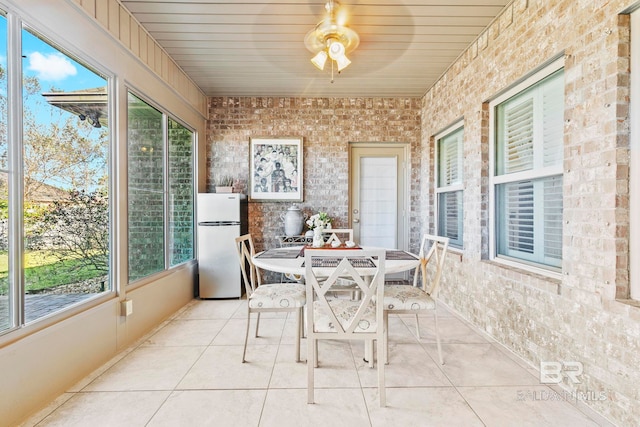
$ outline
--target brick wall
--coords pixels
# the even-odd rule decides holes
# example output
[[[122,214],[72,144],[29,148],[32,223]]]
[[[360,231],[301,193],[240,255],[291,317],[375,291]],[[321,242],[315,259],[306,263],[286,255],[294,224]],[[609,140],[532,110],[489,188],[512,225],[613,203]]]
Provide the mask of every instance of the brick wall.
[[[420,206],[429,220],[422,231],[433,230],[433,213],[427,210],[433,198],[433,135],[460,117],[464,117],[464,252],[449,256],[441,294],[446,303],[538,368],[540,361],[578,361],[584,364],[583,383],[564,385],[580,392],[606,393],[607,399],[586,402],[605,416],[622,425],[637,425],[640,413],[640,308],[616,301],[628,297],[628,144],[629,18],[619,13],[632,5],[632,1],[515,0],[425,95],[422,109],[422,193],[431,195],[429,201],[422,200]],[[488,187],[489,129],[487,101],[557,55],[565,57],[564,224],[562,279],[553,279],[489,261]]]
[[[304,137],[305,201],[301,205],[306,212],[325,210],[337,219],[337,225],[346,225],[348,194],[348,141],[411,143],[411,247],[416,249],[416,236],[433,230],[433,170],[434,134],[464,117],[464,251],[449,254],[441,295],[447,304],[538,368],[540,361],[580,360],[585,366],[581,385],[564,384],[578,392],[605,393],[606,399],[586,403],[620,425],[636,425],[640,413],[640,309],[616,300],[628,296],[628,141],[629,21],[621,12],[633,4],[630,0],[514,0],[421,99],[209,98],[207,170],[210,191],[212,178],[216,173],[231,174],[248,181],[249,138],[253,136],[300,136]],[[554,279],[489,261],[489,115],[488,100],[558,55],[565,58],[564,233],[562,279]],[[282,231],[281,215],[290,203],[251,203],[250,228],[260,247],[275,245],[274,236]]]
[[[209,99],[209,117],[207,133],[207,191],[213,191],[212,179],[217,175],[231,175],[248,183],[249,177],[249,138],[254,137],[298,136],[303,138],[304,188],[304,201],[298,205],[306,214],[313,214],[319,210],[326,211],[334,220],[334,227],[348,227],[348,168],[349,142],[394,142],[409,143],[411,147],[411,197],[413,202],[419,198],[419,184],[420,157],[419,150],[421,101],[414,98],[389,99],[385,98],[332,98],[225,97]],[[251,202],[249,208],[249,229],[259,249],[276,246],[276,236],[283,233],[283,222],[280,216],[290,206],[291,202]],[[420,224],[419,212],[412,209],[410,224],[411,230],[419,230]],[[416,247],[419,243],[417,238],[411,241],[412,247]]]

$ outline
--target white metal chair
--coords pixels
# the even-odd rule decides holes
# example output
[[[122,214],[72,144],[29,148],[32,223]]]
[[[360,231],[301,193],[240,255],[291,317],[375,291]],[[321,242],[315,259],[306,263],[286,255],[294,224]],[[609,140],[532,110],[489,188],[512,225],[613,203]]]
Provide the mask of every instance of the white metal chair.
[[[255,337],[258,336],[260,313],[265,312],[285,312],[296,313],[297,328],[296,330],[295,361],[300,362],[300,343],[303,326],[302,322],[303,308],[306,302],[306,292],[304,284],[294,283],[284,283],[262,284],[258,270],[253,263],[251,257],[255,254],[254,245],[250,234],[246,234],[235,239],[243,279],[246,287],[248,312],[242,362],[246,361],[246,351],[252,313],[257,313]]]
[[[437,346],[440,363],[444,365],[438,328],[437,307],[437,297],[442,271],[449,242],[449,238],[432,235],[424,235],[422,241],[420,249],[420,263],[416,268],[414,276],[413,286],[405,285],[386,285],[384,293],[384,304],[385,342],[386,360],[389,361],[388,348],[388,319],[389,313],[400,314],[415,314],[417,336],[420,340],[420,331],[418,314],[433,310]],[[418,287],[418,277],[421,277],[421,287]],[[430,271],[427,266],[431,266]]]
[[[383,327],[383,306],[374,302],[382,300],[384,292],[385,250],[338,251],[334,250],[310,249],[305,251],[305,273],[307,296],[307,333],[308,403],[314,403],[314,370],[318,365],[317,342],[322,339],[341,340],[360,340],[370,343],[377,340],[378,370],[378,383],[381,407],[386,405],[384,372],[385,362]],[[333,293],[332,287],[337,285],[340,279],[347,277],[354,282],[363,296],[360,300],[354,301],[346,298],[332,297]]]

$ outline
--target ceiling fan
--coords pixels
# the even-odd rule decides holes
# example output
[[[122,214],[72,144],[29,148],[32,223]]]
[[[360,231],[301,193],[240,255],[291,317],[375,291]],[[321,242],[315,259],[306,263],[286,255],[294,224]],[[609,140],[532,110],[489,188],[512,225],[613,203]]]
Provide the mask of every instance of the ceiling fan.
[[[325,5],[326,13],[324,19],[319,22],[312,30],[307,33],[304,39],[304,43],[308,50],[316,55],[310,60],[318,69],[323,70],[327,61],[331,59],[331,81],[333,84],[334,78],[334,65],[339,73],[352,63],[345,54],[352,52],[359,44],[360,39],[357,33],[346,26],[347,16],[346,11],[337,1],[329,0]]]

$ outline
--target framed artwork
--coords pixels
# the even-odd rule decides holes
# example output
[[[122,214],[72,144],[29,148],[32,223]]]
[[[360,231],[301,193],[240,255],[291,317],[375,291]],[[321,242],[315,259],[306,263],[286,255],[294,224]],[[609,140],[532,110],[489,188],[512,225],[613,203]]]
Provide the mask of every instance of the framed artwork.
[[[257,137],[250,139],[250,181],[249,196],[252,201],[303,201],[303,178],[302,137]]]

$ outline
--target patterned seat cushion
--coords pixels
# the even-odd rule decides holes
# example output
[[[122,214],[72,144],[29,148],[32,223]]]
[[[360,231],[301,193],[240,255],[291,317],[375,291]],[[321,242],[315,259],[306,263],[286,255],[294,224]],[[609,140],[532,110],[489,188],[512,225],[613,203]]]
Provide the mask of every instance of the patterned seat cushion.
[[[347,329],[351,323],[351,319],[355,316],[360,304],[360,301],[353,301],[345,299],[336,298],[328,301],[336,317],[339,321],[343,329]],[[315,332],[337,332],[334,323],[329,314],[318,300],[314,304],[314,328]],[[375,332],[377,327],[375,305],[371,303],[367,308],[363,316],[359,321],[357,326],[354,332]]]
[[[385,285],[384,294],[384,310],[411,310],[415,311],[433,309],[435,308],[435,302],[432,297],[421,289],[413,286],[401,285]]]
[[[249,306],[252,308],[263,308],[267,309],[274,308],[298,308],[305,305],[306,297],[306,292],[305,285],[294,283],[280,283],[276,284],[265,284],[258,287],[252,294],[249,299]]]

